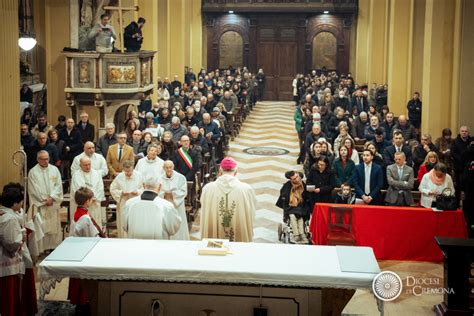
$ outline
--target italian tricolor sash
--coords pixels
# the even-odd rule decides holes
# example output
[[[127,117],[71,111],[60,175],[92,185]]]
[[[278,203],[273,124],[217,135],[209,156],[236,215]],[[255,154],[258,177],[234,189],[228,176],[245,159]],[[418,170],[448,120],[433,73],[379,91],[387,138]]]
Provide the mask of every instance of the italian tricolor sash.
[[[192,167],[193,162],[192,158],[189,156],[188,152],[181,147],[181,148],[178,149],[178,153],[179,153],[181,157],[190,169],[192,169],[193,165]]]

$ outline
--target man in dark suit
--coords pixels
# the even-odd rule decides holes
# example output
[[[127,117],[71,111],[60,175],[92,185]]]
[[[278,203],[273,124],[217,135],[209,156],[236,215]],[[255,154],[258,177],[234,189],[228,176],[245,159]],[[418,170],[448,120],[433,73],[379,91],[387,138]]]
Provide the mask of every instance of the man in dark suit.
[[[69,180],[71,177],[70,172],[70,166],[74,158],[82,152],[83,144],[81,134],[76,127],[73,118],[66,119],[66,128],[59,132],[59,139],[64,141],[63,154],[62,159],[63,175],[63,180]]]
[[[190,138],[186,135],[182,135],[180,141],[181,146],[176,152],[174,158],[175,170],[180,173],[184,175],[188,181],[194,181],[196,172],[199,170],[201,163],[201,158],[199,153],[190,147]]]
[[[76,126],[77,130],[80,132],[82,141],[84,143],[88,141],[89,141],[93,142],[95,138],[95,129],[94,125],[90,124],[88,118],[89,118],[88,113],[84,112],[80,114],[80,120],[81,120]]]
[[[385,200],[389,205],[402,206],[409,206],[413,204],[413,199],[411,191],[413,187],[414,183],[414,174],[413,169],[405,164],[405,154],[402,152],[395,152],[395,164],[388,166],[386,171],[388,184],[389,185],[386,196]]]
[[[386,147],[383,153],[384,165],[387,166],[391,165],[395,162],[394,157],[396,152],[404,152],[406,159],[406,164],[411,167],[413,166],[412,153],[409,147],[405,143],[404,138],[402,132],[398,131],[394,131],[393,136],[393,145]]]
[[[382,205],[382,200],[381,191],[383,184],[383,179],[382,168],[376,164],[372,162],[373,158],[373,154],[370,150],[366,149],[363,153],[363,162],[356,166],[354,173],[354,180],[356,196],[357,198],[362,199],[365,204],[369,205]]]
[[[368,110],[368,103],[367,96],[363,93],[361,89],[359,89],[355,91],[352,101],[352,108],[356,107],[357,109],[357,113],[359,114],[362,112],[367,112]]]

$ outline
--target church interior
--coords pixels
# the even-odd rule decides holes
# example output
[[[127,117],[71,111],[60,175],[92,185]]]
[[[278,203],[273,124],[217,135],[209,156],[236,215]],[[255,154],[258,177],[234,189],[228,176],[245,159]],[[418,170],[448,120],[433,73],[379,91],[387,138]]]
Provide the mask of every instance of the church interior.
[[[81,259],[48,259],[48,255],[59,258],[78,244],[61,244],[56,251],[39,253],[33,266],[38,310],[23,313],[34,315],[265,315],[474,315],[474,195],[472,191],[474,140],[468,131],[474,121],[473,98],[470,74],[474,74],[474,1],[468,0],[1,0],[0,9],[1,25],[0,93],[3,101],[0,129],[4,136],[0,153],[0,186],[15,182],[26,186],[24,209],[32,208],[31,179],[28,174],[45,150],[62,178],[60,210],[61,241],[71,235],[73,188],[73,161],[90,142],[106,165],[100,181],[105,194],[101,204],[105,242],[88,242],[82,260],[96,247],[93,259],[80,266]],[[173,258],[189,262],[165,260],[153,253],[148,260],[132,260],[133,254],[140,255],[131,239],[122,240],[121,222],[109,219],[122,207],[110,188],[115,178],[107,150],[101,152],[101,139],[106,139],[111,125],[135,152],[131,160],[148,159],[151,144],[158,138],[159,157],[174,161],[175,174],[183,166],[193,171],[199,159],[199,172],[183,179],[186,193],[181,197],[185,211],[186,239],[197,242],[204,238],[219,238],[237,242],[224,261],[218,256],[206,256],[207,261],[183,254],[193,247],[175,240],[157,244]],[[207,204],[203,197],[226,171],[224,163],[255,196],[249,233],[240,228],[213,235],[203,214]],[[374,204],[369,193],[375,171],[359,170],[367,180],[358,195],[355,175],[348,178],[358,205],[341,208],[332,203],[346,181],[331,182],[327,197],[323,197],[319,174],[327,168],[336,173],[336,162],[342,159],[342,120],[351,139],[343,169],[353,152],[358,160],[351,165],[376,165],[379,156],[383,200]],[[56,142],[47,130],[38,130],[41,118],[56,129],[56,136],[69,135],[68,120],[73,119],[79,130],[85,112],[87,124],[94,125],[90,137],[81,141],[75,156],[64,138],[64,148],[55,159],[46,147],[31,148],[46,134],[47,144]],[[440,194],[424,193],[422,182],[434,180],[439,162],[456,195],[457,203],[453,210],[436,212],[423,204],[424,194],[437,201]],[[305,227],[299,228],[279,205],[285,183],[290,185],[298,173],[309,204]],[[117,268],[113,260],[126,262],[133,266],[125,271],[138,277],[134,279],[79,280],[82,274],[104,273],[100,260]],[[407,190],[387,180],[389,169],[401,155],[412,164],[411,188]],[[188,134],[194,149],[193,126],[209,146],[207,155],[189,156],[182,139]],[[79,309],[68,298],[74,281],[90,294],[89,310]],[[378,292],[374,279],[388,270],[399,278],[383,282],[387,296],[397,281],[396,296],[388,299]],[[347,229],[353,241],[329,242],[333,221],[339,217],[338,228]],[[8,285],[0,280],[0,314],[10,315],[1,297]],[[385,122],[389,115],[412,126],[413,137],[407,137],[405,124]],[[421,167],[429,166],[425,145],[438,159],[420,176]],[[165,133],[171,134],[175,145],[165,158]],[[151,142],[134,141],[135,130],[154,138]],[[155,274],[152,259],[160,262],[155,282],[139,282]],[[99,38],[113,31],[112,41],[103,50]],[[178,117],[186,135],[175,134],[174,119]],[[108,257],[99,252],[100,243],[106,249],[121,249]],[[399,146],[394,139],[400,125],[405,142]],[[413,196],[412,202],[400,201],[403,189]],[[126,32],[131,25],[142,26],[132,36]],[[388,147],[395,147],[389,164],[385,156]],[[375,149],[368,163],[365,156],[371,144]],[[236,104],[228,105],[227,91],[231,91]],[[448,128],[450,145],[441,149]],[[395,202],[386,202],[393,187],[395,191]],[[384,133],[383,147],[378,147],[377,135]],[[130,41],[140,42],[136,51],[130,47]],[[207,129],[216,124],[218,137]],[[229,263],[235,264],[235,270],[221,268]],[[239,205],[233,212],[245,212],[245,206]],[[409,148],[410,154],[399,151],[397,146]],[[417,117],[410,104],[419,104]],[[464,147],[455,150],[458,139]],[[216,225],[226,225],[220,217]],[[248,257],[238,257],[239,249]],[[300,229],[299,241],[293,236]],[[251,238],[238,237],[246,232]],[[122,144],[118,155],[121,162]]]

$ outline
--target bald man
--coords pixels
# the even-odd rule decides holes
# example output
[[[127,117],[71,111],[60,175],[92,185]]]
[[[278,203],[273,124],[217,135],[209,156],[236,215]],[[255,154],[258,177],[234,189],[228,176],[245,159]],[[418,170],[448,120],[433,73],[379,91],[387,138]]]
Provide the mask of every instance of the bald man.
[[[92,168],[97,171],[98,171],[102,178],[108,174],[108,168],[107,163],[104,157],[100,155],[95,152],[95,145],[91,141],[87,141],[84,145],[83,149],[84,151],[79,155],[75,157],[71,165],[71,175],[73,175],[76,171],[80,169],[80,160],[84,157],[88,157],[91,161]]]
[[[162,184],[159,196],[172,203],[175,208],[178,212],[181,219],[181,226],[175,235],[171,236],[171,239],[180,240],[190,240],[187,219],[185,208],[185,199],[187,195],[187,182],[185,177],[181,174],[175,171],[174,170],[174,163],[170,160],[164,161],[163,168],[164,171],[161,177]]]
[[[220,140],[221,134],[218,126],[216,122],[211,121],[211,117],[209,113],[205,113],[204,115],[203,113],[203,120],[197,125],[200,129],[203,136],[207,139],[208,143],[212,143],[215,144]]]
[[[90,189],[94,192],[94,201],[89,207],[89,215],[100,225],[106,223],[105,209],[102,209],[101,202],[105,200],[104,184],[100,173],[92,168],[91,159],[87,156],[83,156],[79,161],[79,169],[72,176],[70,191],[70,196],[75,196],[75,192],[82,187],[86,187]],[[74,223],[74,213],[77,207],[77,205],[73,198],[70,202],[70,228]]]
[[[194,181],[196,172],[200,169],[201,160],[200,153],[190,147],[190,139],[188,135],[183,135],[180,140],[181,147],[176,151],[174,158],[175,170],[185,176],[187,181]]]
[[[49,163],[49,155],[47,151],[42,150],[37,153],[37,165],[31,169],[28,175],[28,189],[30,209],[28,215],[33,217],[36,232],[38,253],[55,248],[61,242],[62,238],[60,215],[60,206],[63,199],[63,192],[61,176],[59,169]],[[44,237],[39,237],[43,234],[39,233],[44,231]]]
[[[396,130],[397,129],[401,131],[403,135],[405,141],[408,145],[408,141],[417,139],[417,133],[415,127],[408,120],[406,116],[407,115],[400,115],[398,118],[398,123],[397,123],[392,131]]]

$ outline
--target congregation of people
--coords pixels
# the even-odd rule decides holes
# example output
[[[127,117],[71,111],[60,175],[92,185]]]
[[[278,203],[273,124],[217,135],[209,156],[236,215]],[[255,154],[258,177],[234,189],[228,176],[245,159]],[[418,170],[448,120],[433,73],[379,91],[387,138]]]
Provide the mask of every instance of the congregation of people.
[[[300,149],[297,164],[303,164],[304,173],[287,175],[289,181],[283,186],[278,204],[283,209],[296,236],[295,242],[307,243],[297,222],[298,218],[308,219],[317,203],[333,202],[347,204],[407,206],[418,206],[436,209],[436,198],[442,194],[455,195],[460,203],[461,198],[460,191],[468,191],[474,151],[474,141],[467,126],[461,126],[457,137],[453,138],[452,132],[448,127],[433,141],[432,136],[420,131],[423,107],[419,92],[415,92],[406,105],[408,115],[391,113],[387,103],[388,86],[375,84],[371,86],[357,84],[350,74],[340,75],[333,71],[313,71],[309,75],[297,74],[292,83],[294,100],[296,107],[294,114],[295,129],[298,134]],[[464,211],[470,235],[474,217],[465,206]],[[463,203],[469,204],[470,198],[466,192]],[[419,195],[419,201],[415,200],[414,195]],[[293,189],[285,188],[291,184]],[[291,218],[296,215],[296,220]]]
[[[29,244],[31,261],[55,249],[64,239],[60,213],[68,194],[68,230],[71,237],[108,237],[107,223],[116,222],[117,238],[160,239],[190,240],[185,204],[189,181],[196,187],[204,165],[212,160],[219,169],[217,182],[206,185],[201,198],[201,229],[204,237],[227,238],[236,241],[251,241],[253,237],[253,222],[256,205],[255,192],[236,178],[237,164],[232,158],[225,158],[225,152],[232,129],[232,121],[239,112],[252,108],[255,102],[262,97],[264,81],[263,70],[253,75],[245,68],[230,69],[206,72],[202,70],[196,75],[191,68],[185,70],[184,82],[179,81],[176,75],[173,81],[158,78],[157,90],[158,102],[152,104],[149,98],[142,100],[137,109],[131,109],[123,121],[106,124],[104,135],[98,137],[97,128],[89,120],[89,114],[85,111],[79,114],[79,121],[60,115],[56,125],[49,123],[45,112],[34,113],[27,107],[21,117],[21,143],[25,151],[28,174],[28,223],[31,233],[26,237],[23,223],[13,224],[9,216],[0,217],[9,226],[2,231],[2,246],[4,237],[12,243],[2,248],[3,256],[19,257]],[[71,279],[68,296],[79,312],[87,313],[87,295],[78,280]],[[14,195],[12,203],[6,186],[2,203],[5,208],[0,213],[16,215],[20,210],[25,217],[22,206],[23,196]],[[2,279],[2,290],[26,284],[18,277],[24,274],[24,265],[18,264],[15,269],[6,271],[11,278]],[[213,209],[223,195],[233,205],[228,214],[228,226],[220,227],[220,213]],[[115,216],[109,216],[104,205],[107,190],[116,203]],[[17,310],[18,306],[2,304],[2,311]],[[18,299],[7,296],[7,300],[17,303]]]

